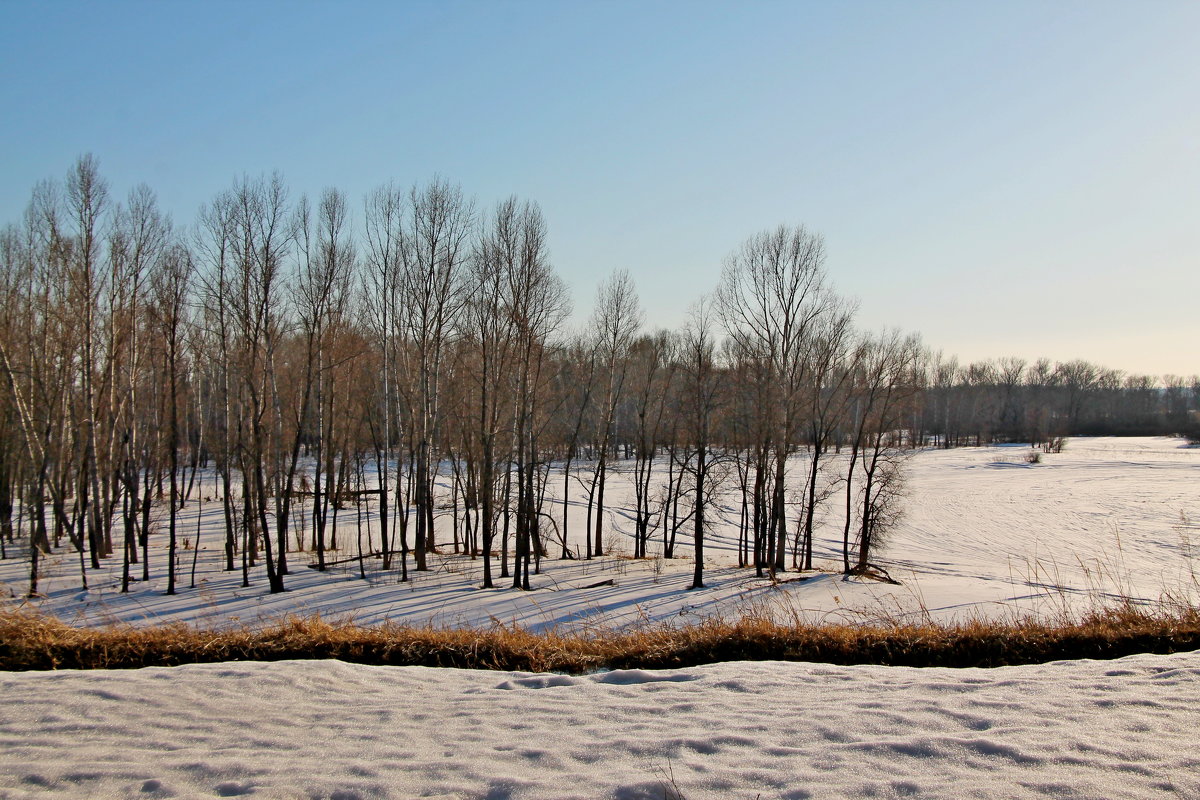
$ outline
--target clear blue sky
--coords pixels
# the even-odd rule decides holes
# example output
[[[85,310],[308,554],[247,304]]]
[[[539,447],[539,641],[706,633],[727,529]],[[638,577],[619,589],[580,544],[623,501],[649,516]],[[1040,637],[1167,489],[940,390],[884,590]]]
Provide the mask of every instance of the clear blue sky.
[[[404,186],[440,173],[486,204],[513,193],[539,202],[549,220],[554,264],[573,289],[577,321],[586,317],[599,280],[617,267],[633,272],[651,325],[675,327],[693,301],[716,286],[723,256],[751,233],[782,223],[802,223],[826,237],[829,273],[839,289],[861,301],[860,325],[921,331],[929,345],[968,360],[999,355],[1081,357],[1134,372],[1200,373],[1200,2],[1126,2],[589,3],[19,2],[0,3],[0,222],[17,221],[37,180],[61,176],[80,153],[94,152],[116,195],[147,182],[179,224],[190,224],[198,207],[239,175],[281,170],[296,194],[338,186],[358,205],[364,192],[393,178]]]

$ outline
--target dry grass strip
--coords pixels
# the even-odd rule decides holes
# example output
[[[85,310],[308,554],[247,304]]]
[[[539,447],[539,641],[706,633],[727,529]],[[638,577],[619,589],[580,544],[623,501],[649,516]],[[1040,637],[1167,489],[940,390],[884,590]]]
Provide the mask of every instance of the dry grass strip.
[[[0,610],[0,668],[8,670],[127,668],[241,660],[336,659],[356,663],[578,673],[607,668],[676,668],[730,660],[776,660],[908,666],[991,667],[1083,658],[1109,659],[1142,652],[1163,653],[1200,649],[1200,610],[1193,607],[1149,610],[1128,606],[1092,614],[1079,620],[1058,622],[975,620],[959,624],[825,625],[782,625],[754,616],[731,621],[714,620],[686,627],[644,626],[633,630],[578,633],[536,632],[501,625],[486,629],[445,629],[389,625],[366,627],[314,617],[290,617],[268,627],[252,629],[203,629],[181,624],[152,627],[75,628],[55,618],[26,610]]]

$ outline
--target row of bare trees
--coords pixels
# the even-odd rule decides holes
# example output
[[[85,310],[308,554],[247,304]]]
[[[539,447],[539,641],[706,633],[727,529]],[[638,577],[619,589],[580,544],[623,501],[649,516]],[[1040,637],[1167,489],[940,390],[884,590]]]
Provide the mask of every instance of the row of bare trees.
[[[178,515],[187,503],[205,501],[196,484],[209,475],[222,505],[224,566],[249,586],[260,565],[272,593],[285,590],[292,552],[307,551],[319,571],[336,559],[338,509],[367,500],[377,512],[380,547],[367,555],[404,580],[440,546],[481,558],[485,588],[501,579],[526,589],[544,557],[593,558],[610,547],[609,485],[616,471],[633,482],[633,555],[674,557],[681,530],[695,557],[694,587],[703,585],[705,536],[715,524],[714,497],[731,488],[739,498],[737,561],[763,575],[812,567],[815,529],[824,511],[841,514],[843,570],[869,573],[878,538],[898,513],[902,455],[916,446],[1064,435],[1099,413],[1126,415],[1149,404],[1182,421],[1194,414],[1200,387],[1177,379],[1163,388],[1076,362],[1055,366],[1007,361],[960,367],[928,353],[915,336],[864,333],[854,327],[854,308],[827,282],[822,238],[801,227],[781,227],[749,238],[728,257],[720,284],[680,331],[646,332],[632,276],[618,271],[602,283],[586,330],[568,332],[569,294],[550,263],[546,223],[536,204],[511,198],[484,209],[442,179],[409,188],[386,185],[368,195],[357,212],[337,189],[294,200],[279,175],[239,179],[202,208],[193,226],[180,230],[159,210],[151,190],[138,186],[123,202],[112,198],[93,158],[84,156],[61,181],[36,186],[24,220],[0,233],[0,423],[0,557],[27,546],[31,594],[37,592],[40,555],[65,546],[78,556],[81,583],[108,558],[121,558],[123,590],[151,576],[149,540],[165,526],[167,593],[181,582]],[[570,535],[568,509],[578,496],[587,513],[584,535]]]
[[[934,358],[926,369],[922,417],[913,421],[915,426],[944,447],[995,442],[1022,442],[1045,443],[1069,435],[1177,435],[1200,431],[1200,376],[1167,375],[1162,377],[1124,373],[1080,360],[1058,363],[1043,359],[1031,362],[1018,358],[1004,358],[961,365],[953,358]]]

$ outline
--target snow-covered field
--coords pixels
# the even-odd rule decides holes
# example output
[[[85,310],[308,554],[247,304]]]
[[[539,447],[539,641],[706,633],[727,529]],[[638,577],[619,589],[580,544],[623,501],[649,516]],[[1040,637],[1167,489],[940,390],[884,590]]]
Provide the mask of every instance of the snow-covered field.
[[[1200,797],[1200,761],[1194,738],[1200,719],[1200,652],[983,670],[920,669],[733,662],[672,671],[611,671],[578,677],[352,665],[334,661],[211,664],[123,671],[11,673],[0,676],[0,799],[55,797],[138,798],[239,796],[336,800],[425,797],[478,799],[595,798],[1134,798]],[[220,503],[189,504],[180,527],[192,548],[200,531],[195,590],[188,587],[193,549],[183,552],[180,594],[165,598],[165,551],[155,545],[152,580],[121,596],[118,562],[89,575],[90,591],[79,591],[77,557],[60,553],[47,562],[39,608],[83,624],[189,621],[205,625],[258,624],[291,612],[445,625],[514,622],[533,627],[615,625],[767,610],[784,618],[868,620],[926,613],[935,618],[1073,613],[1118,596],[1146,601],[1196,594],[1192,539],[1200,540],[1200,452],[1171,439],[1079,439],[1037,464],[1025,463],[1025,447],[922,452],[909,462],[907,513],[880,556],[903,586],[843,581],[832,572],[787,576],[777,586],[731,564],[737,509],[730,498],[714,540],[709,589],[687,592],[691,561],[628,560],[630,484],[616,475],[610,485],[613,555],[587,562],[546,560],[531,592],[479,589],[479,562],[445,554],[405,585],[368,558],[366,580],[353,562],[323,576],[303,566],[309,554],[293,553],[288,593],[270,596],[259,568],[249,589],[220,567]],[[841,521],[833,513],[823,520],[817,557],[835,569]],[[0,591],[21,603],[27,564],[0,562]],[[353,544],[358,524],[351,511],[339,534]],[[573,497],[571,528],[582,531],[584,511]]]
[[[730,486],[722,499],[718,523],[709,534],[707,589],[688,592],[692,568],[690,558],[632,560],[632,484],[621,472],[610,475],[607,512],[609,555],[590,561],[545,560],[530,592],[480,589],[482,561],[448,554],[450,515],[438,517],[443,555],[431,557],[432,570],[401,584],[398,571],[380,572],[378,560],[366,559],[364,580],[355,560],[322,574],[306,568],[312,553],[292,553],[286,594],[269,596],[261,566],[253,571],[251,588],[241,588],[240,574],[221,570],[222,511],[219,500],[189,503],[180,520],[180,535],[191,549],[200,535],[195,589],[189,588],[193,550],[181,551],[179,595],[165,597],[165,532],[153,536],[151,581],[120,595],[120,559],[110,559],[100,572],[89,572],[89,592],[80,591],[78,557],[63,549],[44,563],[39,608],[79,624],[185,621],[206,625],[258,624],[292,612],[375,623],[385,620],[446,626],[515,623],[533,628],[687,621],[714,614],[733,618],[749,610],[766,611],[784,620],[950,618],[1078,612],[1121,596],[1153,602],[1165,595],[1196,595],[1195,547],[1200,544],[1200,450],[1170,438],[1072,439],[1063,453],[1042,455],[1041,464],[1026,463],[1027,446],[922,451],[908,461],[905,515],[878,556],[902,586],[863,581],[845,582],[839,577],[842,503],[836,496],[824,507],[815,558],[830,571],[782,575],[778,585],[735,566],[738,502]],[[27,563],[11,559],[0,563],[0,593],[19,601],[27,589]],[[340,512],[341,551],[330,558],[349,558],[357,553],[358,522],[353,508]],[[579,550],[586,512],[581,488],[573,482],[570,526],[572,546]],[[551,513],[560,519],[562,482],[556,477],[550,481]],[[364,515],[366,549],[379,543],[373,515]],[[680,553],[691,554],[687,529],[680,534]],[[799,461],[792,473],[797,488],[805,478]],[[202,482],[203,495],[213,498],[212,480]]]
[[[435,797],[469,800],[728,798],[1194,798],[1200,796],[1200,760],[1195,737],[1200,715],[1200,655],[1194,653],[980,670],[922,669],[735,662],[664,672],[616,671],[579,677],[352,665],[335,661],[215,664],[119,671],[6,674],[0,677],[0,797],[181,798],[243,795],[334,800]]]

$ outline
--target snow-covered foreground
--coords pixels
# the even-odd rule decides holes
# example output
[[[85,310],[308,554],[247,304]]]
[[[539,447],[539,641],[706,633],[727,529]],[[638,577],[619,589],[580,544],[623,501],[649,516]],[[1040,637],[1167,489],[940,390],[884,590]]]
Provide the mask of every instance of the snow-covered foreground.
[[[1155,798],[1200,796],[1200,757],[1194,739],[1200,716],[1200,653],[978,670],[921,669],[734,662],[674,671],[616,671],[582,676],[363,666],[334,661],[212,664],[142,670],[7,674],[0,678],[0,797],[162,798],[249,795],[267,798],[548,798],[948,798]]]
[[[1200,653],[982,670],[916,669],[735,662],[664,672],[616,671],[579,677],[364,666],[331,661],[213,664],[143,670],[7,674],[0,677],[0,798],[50,797],[147,798],[253,795],[286,798],[636,798],[980,797],[1139,798],[1200,796],[1200,758],[1194,746],[1200,715]],[[323,575],[306,568],[310,553],[293,553],[287,593],[269,596],[259,567],[249,588],[220,568],[220,502],[189,503],[180,526],[190,545],[182,554],[180,594],[166,598],[164,535],[153,536],[151,580],[119,594],[120,563],[112,559],[80,591],[77,556],[61,550],[47,562],[39,608],[80,624],[186,621],[203,625],[258,624],[291,612],[442,625],[613,626],[765,611],[786,619],[893,619],[926,614],[938,619],[1078,611],[1118,596],[1153,602],[1166,593],[1196,597],[1193,539],[1200,545],[1200,451],[1169,439],[1089,439],[1029,465],[1022,447],[920,452],[909,462],[906,514],[880,558],[904,586],[842,581],[836,574],[842,521],[832,504],[822,522],[816,556],[834,571],[785,575],[778,585],[733,566],[738,501],[727,493],[711,536],[708,588],[689,592],[690,560],[629,560],[632,492],[619,473],[609,483],[611,555],[591,561],[545,561],[532,591],[480,590],[480,562],[444,553],[406,584],[371,559],[346,563]],[[0,591],[17,601],[26,589],[26,562],[0,561]],[[359,518],[342,511],[340,559],[355,555]],[[570,528],[582,533],[585,507],[573,493]],[[439,542],[448,541],[449,517],[439,518]],[[196,555],[196,588],[189,588],[192,555]]]
[[[189,502],[180,520],[180,536],[192,549],[199,534],[200,551],[181,551],[179,595],[166,598],[165,524],[152,538],[152,579],[120,595],[120,558],[109,559],[100,572],[89,571],[89,591],[80,591],[78,556],[63,549],[45,562],[39,607],[76,624],[190,622],[204,625],[259,624],[289,613],[315,613],[370,624],[386,620],[446,626],[514,623],[534,628],[688,621],[715,614],[734,618],[749,610],[764,611],[784,620],[953,618],[1075,613],[1121,596],[1152,603],[1165,593],[1195,599],[1197,587],[1194,547],[1200,547],[1200,450],[1168,438],[1072,439],[1063,453],[1043,455],[1041,464],[1027,464],[1028,446],[922,451],[908,460],[905,514],[898,528],[890,532],[878,558],[903,585],[841,581],[839,574],[844,502],[836,495],[823,508],[814,552],[823,572],[782,575],[778,585],[735,566],[739,496],[727,485],[709,533],[707,588],[691,592],[690,525],[679,534],[681,559],[631,560],[633,490],[623,463],[610,475],[605,518],[610,555],[590,561],[557,561],[557,544],[533,581],[534,591],[480,590],[482,561],[448,554],[450,513],[438,517],[438,539],[444,554],[431,557],[432,570],[401,584],[398,570],[381,572],[378,560],[349,561],[322,575],[304,566],[314,559],[310,552],[291,552],[286,594],[269,596],[261,566],[254,569],[251,588],[241,588],[241,574],[222,571],[220,547],[224,522],[211,478],[200,483],[207,502]],[[16,559],[0,562],[0,595],[20,598],[27,589],[27,563]],[[580,553],[587,511],[580,483],[571,481],[570,546]],[[352,506],[339,514],[340,560],[356,556],[360,521]],[[547,512],[561,520],[561,476],[551,479]],[[363,513],[364,550],[378,546],[377,518]],[[806,476],[799,458],[791,475],[797,491]],[[823,480],[833,480],[842,465],[835,455]],[[192,555],[196,554],[196,589],[189,588]],[[662,551],[657,534],[650,553]]]

